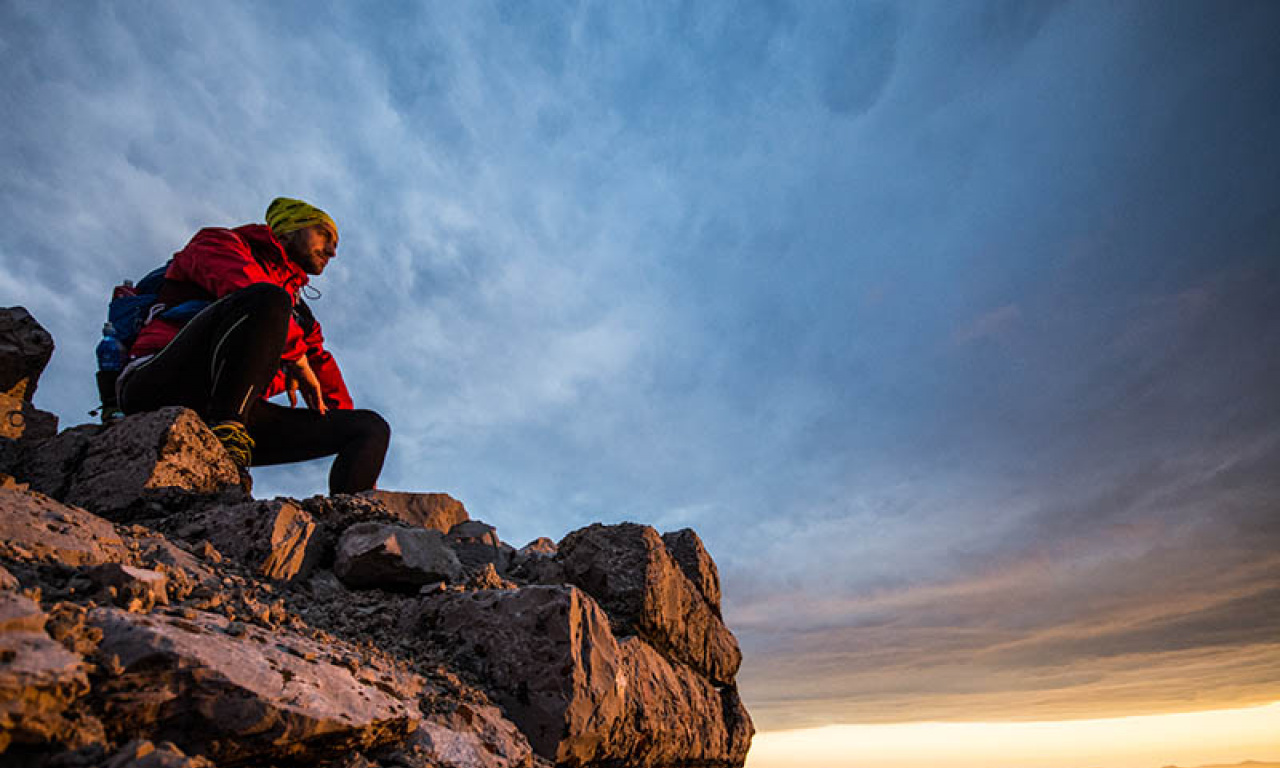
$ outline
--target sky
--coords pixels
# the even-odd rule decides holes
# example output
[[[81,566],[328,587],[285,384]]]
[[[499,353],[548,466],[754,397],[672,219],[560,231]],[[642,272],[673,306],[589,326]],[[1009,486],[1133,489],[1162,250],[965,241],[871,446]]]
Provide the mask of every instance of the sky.
[[[902,747],[857,765],[906,765],[915,737],[904,724],[983,728],[1066,722],[1100,768],[1132,764],[1107,723],[1202,713],[1204,751],[1151,754],[1151,766],[1245,760],[1224,722],[1267,722],[1253,733],[1279,733],[1280,631],[1280,86],[1280,2],[1134,2],[774,2],[54,3],[0,0],[0,304],[27,306],[59,345],[34,401],[72,427],[96,405],[93,354],[111,285],[160,265],[201,227],[259,222],[272,197],[302,197],[336,218],[342,242],[311,303],[359,406],[379,410],[394,428],[382,488],[450,492],[515,546],[601,521],[696,529],[720,565],[727,621],[745,649],[739,687],[761,733],[753,758],[793,737],[813,745],[896,737]],[[253,471],[259,497],[323,492],[326,463]],[[1280,736],[1262,735],[1247,758],[1280,761]]]

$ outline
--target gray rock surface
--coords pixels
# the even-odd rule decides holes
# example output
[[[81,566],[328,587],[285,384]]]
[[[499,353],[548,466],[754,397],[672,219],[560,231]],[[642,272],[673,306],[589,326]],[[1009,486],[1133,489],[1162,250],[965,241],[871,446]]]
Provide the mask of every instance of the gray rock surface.
[[[420,628],[446,647],[457,646],[469,649],[466,659],[487,682],[505,711],[526,735],[535,752],[558,765],[580,765],[608,757],[604,741],[620,726],[624,711],[624,690],[617,645],[609,630],[608,619],[591,599],[574,587],[531,586],[522,589],[440,594],[423,599]]]
[[[267,632],[255,627],[236,626],[220,615],[193,611],[183,617],[133,614],[109,607],[92,610],[89,621],[104,634],[96,657],[116,674],[95,689],[116,729],[127,723],[130,731],[150,739],[180,741],[220,763],[278,759],[301,761],[336,750],[366,749],[406,739],[417,727],[420,713],[404,694],[413,692],[412,684],[405,681],[364,680],[347,668],[331,662],[326,647],[284,631]]]
[[[296,503],[285,498],[223,506],[211,507],[180,516],[172,522],[178,535],[189,541],[206,540],[223,556],[234,558],[262,577],[277,580],[290,581],[307,577],[323,555],[323,546],[317,533],[318,527],[312,516]]]
[[[333,571],[346,586],[358,589],[377,588],[394,591],[415,591],[423,585],[434,582],[457,582],[463,573],[461,563],[445,542],[442,534],[436,530],[373,522],[364,522],[351,526],[343,532],[338,543]]]
[[[85,424],[64,430],[56,436],[27,447],[23,452],[17,473],[20,479],[29,483],[31,488],[58,499],[65,499],[88,450],[89,442],[105,429],[99,425]]]
[[[410,524],[447,533],[455,526],[468,520],[469,516],[462,502],[444,493],[416,493],[380,490],[372,490],[359,495],[378,501],[396,518]]]
[[[124,520],[162,515],[169,510],[201,502],[247,500],[240,483],[238,471],[221,445],[198,416],[188,409],[175,407],[131,416],[89,438],[83,458],[73,476],[64,500],[111,519]]]
[[[598,524],[573,532],[560,543],[556,561],[564,568],[563,577],[595,598],[608,615],[615,632],[621,635],[638,634],[666,655],[687,664],[717,684],[731,684],[742,660],[737,641],[694,583],[690,581],[653,528],[632,523],[607,526]]]

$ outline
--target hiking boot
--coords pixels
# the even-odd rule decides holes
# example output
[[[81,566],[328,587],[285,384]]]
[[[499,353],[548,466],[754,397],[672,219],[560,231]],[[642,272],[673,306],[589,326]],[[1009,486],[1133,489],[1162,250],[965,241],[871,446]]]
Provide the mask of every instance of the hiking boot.
[[[252,450],[255,446],[255,442],[243,424],[237,421],[224,421],[212,426],[211,430],[222,445],[237,468],[241,470],[243,475],[252,462]]]

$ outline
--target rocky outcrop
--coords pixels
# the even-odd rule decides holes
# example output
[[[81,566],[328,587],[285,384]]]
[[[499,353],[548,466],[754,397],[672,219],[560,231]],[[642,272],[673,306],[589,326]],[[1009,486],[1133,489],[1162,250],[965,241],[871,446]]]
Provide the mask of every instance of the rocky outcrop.
[[[252,569],[255,574],[268,579],[290,581],[307,576],[320,559],[323,549],[316,522],[301,506],[287,499],[272,500],[203,508],[193,513],[174,516],[169,524],[186,540],[205,540],[221,555],[228,555]]]
[[[600,606],[574,586],[532,586],[521,589],[438,594],[423,601],[417,627],[443,643],[467,648],[464,660],[495,690],[499,701],[541,755],[561,766],[616,764],[639,767],[690,764],[735,764],[744,760],[753,729],[734,691],[722,689],[688,667],[668,660],[638,637],[616,639]]]
[[[82,425],[50,437],[0,438],[0,766],[109,766],[113,768],[316,765],[325,768],[695,768],[742,766],[753,730],[733,681],[741,656],[720,615],[720,589],[714,563],[690,529],[664,535],[643,525],[590,526],[556,543],[541,538],[517,552],[448,495],[378,491],[360,495],[253,501],[240,485],[238,474],[200,419],[185,409],[166,409],[104,426]],[[29,395],[42,364],[18,362]],[[0,315],[0,366],[6,355]]]
[[[463,567],[438,531],[372,522],[354,524],[344,532],[338,544],[334,572],[343,583],[355,589],[372,588],[415,591],[429,583],[458,581]]]
[[[580,587],[598,601],[609,616],[615,631],[622,635],[638,634],[658,649],[687,664],[719,684],[731,684],[742,660],[736,640],[719,617],[719,605],[710,603],[696,584],[690,580],[667,548],[661,536],[651,527],[631,523],[609,526],[597,524],[568,535],[559,546],[556,558],[567,581]]]

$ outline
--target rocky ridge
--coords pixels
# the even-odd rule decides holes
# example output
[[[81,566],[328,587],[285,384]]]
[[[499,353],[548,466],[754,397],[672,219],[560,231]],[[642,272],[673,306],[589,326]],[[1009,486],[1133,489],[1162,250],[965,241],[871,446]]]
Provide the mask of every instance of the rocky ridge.
[[[332,766],[336,768],[503,768],[521,766],[739,766],[744,762],[754,729],[733,682],[742,656],[722,617],[716,567],[692,529],[664,534],[640,524],[592,525],[555,542],[544,538],[516,550],[448,495],[376,491],[355,496],[254,500],[200,418],[180,407],[134,416],[112,426],[82,425],[57,433],[57,418],[34,407],[30,397],[53,348],[52,340],[22,309],[0,310],[0,534],[0,766]]]

